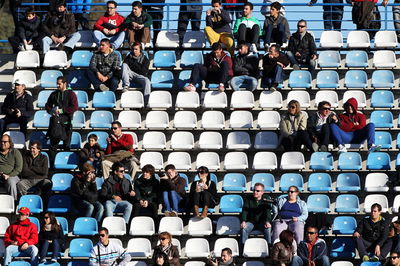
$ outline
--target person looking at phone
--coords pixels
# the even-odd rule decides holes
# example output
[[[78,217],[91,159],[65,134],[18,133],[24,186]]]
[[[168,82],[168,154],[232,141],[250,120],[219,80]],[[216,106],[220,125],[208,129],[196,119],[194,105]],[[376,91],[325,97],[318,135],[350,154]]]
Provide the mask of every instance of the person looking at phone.
[[[176,169],[174,165],[170,164],[165,167],[165,174],[160,176],[160,189],[162,192],[163,205],[165,216],[169,216],[176,217],[178,212],[180,203],[184,197],[186,192],[185,193],[186,180],[180,176]]]
[[[206,265],[211,266],[235,266],[234,257],[233,259],[232,251],[230,248],[226,247],[227,248],[223,248],[221,252],[221,256],[220,260],[216,259],[210,259],[208,260]]]

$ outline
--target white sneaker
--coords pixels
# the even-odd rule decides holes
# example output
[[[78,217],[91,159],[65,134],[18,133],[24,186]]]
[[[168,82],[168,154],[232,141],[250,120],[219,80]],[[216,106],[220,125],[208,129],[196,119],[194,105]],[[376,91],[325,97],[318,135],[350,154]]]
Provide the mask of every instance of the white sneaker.
[[[339,149],[338,153],[341,154],[339,153],[343,153],[347,152],[347,150],[345,146],[340,144],[338,147]]]
[[[223,83],[220,83],[218,87],[218,89],[220,92],[224,92],[225,91],[225,87]]]
[[[196,91],[196,87],[192,84],[189,84],[183,88],[185,89],[183,90],[187,91],[191,91],[195,92]]]
[[[368,153],[377,152],[381,149],[381,145],[378,145],[372,144],[369,149],[368,152]]]
[[[257,47],[255,43],[253,43],[250,48],[250,51],[254,53],[258,53],[258,51]]]
[[[99,87],[100,90],[103,91],[109,91],[109,88],[104,84],[100,84]]]

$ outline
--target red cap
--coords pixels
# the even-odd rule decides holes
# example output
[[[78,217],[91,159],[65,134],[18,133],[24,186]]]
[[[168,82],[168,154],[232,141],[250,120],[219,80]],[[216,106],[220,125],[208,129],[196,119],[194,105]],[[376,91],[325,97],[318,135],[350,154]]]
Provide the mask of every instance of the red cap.
[[[21,207],[19,210],[20,215],[21,214],[28,215],[30,214],[30,212],[29,208],[25,207]]]

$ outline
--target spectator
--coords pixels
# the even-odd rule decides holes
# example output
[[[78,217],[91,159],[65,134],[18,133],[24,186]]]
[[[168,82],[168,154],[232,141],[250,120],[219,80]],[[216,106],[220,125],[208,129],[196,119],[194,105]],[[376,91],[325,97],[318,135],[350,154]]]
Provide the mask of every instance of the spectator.
[[[164,17],[163,14],[163,10],[165,2],[165,0],[143,0],[142,3],[150,4],[143,7],[145,11],[146,12],[152,17],[153,25],[153,47],[155,47],[156,42],[158,35],[158,34],[162,28],[162,22]]]
[[[23,20],[19,21],[16,27],[16,34],[13,36],[8,38],[13,50],[13,53],[16,54],[20,51],[31,50],[33,49],[38,50],[40,46],[40,42],[41,38],[40,33],[41,20],[40,19],[32,8],[28,8],[25,12],[25,16]]]
[[[158,245],[154,248],[153,257],[153,261],[155,262],[159,254],[164,254],[166,255],[168,259],[169,265],[174,266],[179,266],[181,265],[179,260],[180,258],[179,252],[177,246],[173,245],[172,242],[172,235],[168,232],[161,232],[159,235],[159,245]]]
[[[154,256],[153,257],[153,266],[170,266],[168,256],[164,253],[159,253]]]
[[[3,183],[8,193],[13,197],[16,202],[17,198],[17,184],[20,180],[18,176],[21,172],[23,167],[23,160],[21,155],[19,151],[15,149],[11,137],[6,134],[1,136],[0,155],[0,179]]]
[[[282,44],[287,42],[290,37],[290,32],[289,25],[287,20],[280,12],[282,5],[278,2],[272,2],[270,9],[270,15],[265,17],[263,33],[264,35],[264,42],[269,45],[272,42],[276,43],[282,47]]]
[[[152,24],[152,17],[147,13],[143,12],[142,2],[138,1],[134,1],[132,4],[132,11],[130,15],[128,15],[123,24],[127,30],[128,34],[128,42],[130,46],[136,42],[141,43],[142,48],[150,46],[150,28]]]
[[[364,261],[375,261],[384,260],[391,249],[392,245],[392,239],[388,238],[389,228],[389,222],[384,218],[381,215],[382,208],[380,204],[374,203],[371,207],[371,211],[370,216],[365,217],[358,223],[354,236],[356,239],[357,248],[359,253],[360,258]],[[369,254],[373,254],[370,258]]]
[[[384,266],[400,266],[400,253],[397,251],[391,251],[389,257],[387,257],[386,264],[385,262]]]
[[[67,3],[72,4],[76,4],[74,5],[68,5],[68,7],[75,17],[75,25],[76,29],[78,29],[80,24],[82,30],[90,30],[89,26],[89,22],[86,15],[90,13],[90,5],[88,5],[92,3],[92,0],[68,0]]]
[[[122,66],[122,78],[123,92],[127,92],[130,87],[131,82],[139,83],[143,89],[145,101],[146,103],[148,100],[148,98],[151,92],[151,83],[149,77],[149,66],[150,62],[146,55],[143,54],[142,47],[139,42],[134,42],[131,46],[131,54],[127,55]]]
[[[153,219],[157,220],[158,207],[159,187],[159,182],[156,178],[154,174],[155,170],[153,166],[149,164],[142,167],[142,176],[134,181],[134,187],[136,199],[134,206],[134,214],[133,212],[134,217],[139,216],[139,213],[143,210],[150,212]]]
[[[275,2],[279,2],[281,5],[280,14],[283,16],[285,16],[285,7],[281,4],[283,4],[284,0],[263,0],[263,5],[261,6],[260,13],[264,16],[269,16],[270,14],[271,4]]]
[[[257,88],[258,83],[259,69],[258,70],[259,61],[258,57],[253,54],[250,54],[248,45],[246,43],[238,44],[238,49],[239,53],[234,57],[233,62],[233,66],[234,76],[230,81],[232,89],[236,91],[240,90],[240,86],[246,86],[246,89],[253,91]]]
[[[90,134],[88,137],[88,141],[80,151],[79,153],[80,161],[80,165],[82,165],[87,162],[93,166],[95,170],[95,173],[99,173],[101,169],[101,165],[104,154],[104,150],[103,150],[98,142],[98,136],[94,134]]]
[[[289,61],[287,57],[284,53],[280,52],[280,46],[275,44],[274,44],[269,47],[268,54],[264,55],[263,60],[263,76],[265,85],[268,86],[271,91],[275,91],[279,85],[283,83],[283,68],[289,65]]]
[[[122,246],[115,242],[109,240],[109,232],[107,228],[103,227],[99,229],[99,242],[91,249],[91,253],[89,259],[89,266],[99,266],[104,265],[108,266],[115,265],[123,266],[127,265],[131,258],[130,253],[126,252]],[[123,260],[120,263],[119,260],[121,259]]]
[[[296,100],[291,100],[288,105],[288,112],[282,116],[280,123],[280,142],[283,147],[285,151],[299,151],[303,143],[310,151],[318,151],[313,149],[311,140],[307,131],[307,118],[305,113],[301,112],[300,103]]]
[[[49,154],[51,165],[52,167],[54,165],[54,161],[57,151],[57,147],[60,141],[63,141],[63,150],[69,150],[71,141],[72,129],[72,120],[74,112],[78,110],[78,103],[76,94],[72,90],[71,88],[67,88],[67,82],[65,76],[57,77],[57,90],[51,93],[49,97],[45,106],[46,111],[51,115],[49,128],[53,128],[47,132],[47,136],[50,140],[50,147]]]
[[[189,85],[184,88],[184,90],[189,91],[196,91],[196,84],[200,84],[203,79],[208,83],[215,83],[219,84],[218,89],[220,91],[224,91],[229,79],[233,76],[232,61],[230,57],[223,51],[220,43],[214,43],[211,48],[212,52],[205,55],[204,65],[198,63],[194,65],[191,74],[190,81]],[[197,90],[201,90],[201,86]]]
[[[357,30],[366,30],[369,34],[371,39],[373,39],[377,31],[381,26],[381,19],[379,11],[376,5],[378,2],[378,0],[351,0],[352,8],[352,20],[355,25],[356,23]],[[382,0],[382,4],[385,8],[388,4],[388,0]]]
[[[312,265],[319,266],[331,266],[328,255],[328,249],[326,244],[323,239],[318,238],[318,229],[313,226],[308,226],[306,229],[306,240],[302,241],[298,244],[297,255],[293,259],[292,266]]]
[[[395,0],[394,3],[393,7],[392,5],[393,18],[394,28],[396,32],[397,38],[399,41],[400,39],[400,2],[399,0]]]
[[[118,121],[114,121],[111,125],[112,131],[107,139],[107,147],[105,153],[104,159],[102,162],[102,170],[104,179],[108,178],[110,170],[114,162],[123,162],[129,163],[130,171],[131,178],[134,179],[137,171],[139,162],[135,156],[134,157],[133,140],[132,135],[123,133],[122,130],[122,124]]]
[[[398,219],[390,223],[388,238],[391,238],[392,240],[392,250],[400,252],[400,220]]]
[[[56,12],[49,12],[48,15],[43,23],[42,28],[43,32],[47,36],[42,39],[42,44],[43,54],[45,54],[49,51],[52,44],[56,45],[58,50],[65,50],[68,54],[72,54],[75,44],[79,41],[81,36],[79,32],[76,31],[75,24],[75,19],[74,14],[68,12],[66,8],[66,3],[62,0],[56,3]]]
[[[53,212],[45,212],[43,217],[43,221],[41,223],[41,229],[39,235],[39,245],[40,249],[39,253],[40,263],[46,263],[46,257],[51,245],[52,257],[51,262],[57,263],[57,258],[61,255],[60,253],[64,244],[64,235],[63,230],[61,226],[58,222]]]
[[[171,216],[176,217],[179,211],[179,206],[181,202],[184,198],[186,193],[185,188],[186,184],[186,180],[180,176],[176,169],[174,165],[170,164],[165,167],[166,174],[160,177],[160,189],[162,192],[163,204],[163,208],[165,211],[165,216]]]
[[[341,29],[342,17],[343,19],[344,6],[342,5],[325,5],[323,6],[323,10],[324,30],[327,31],[332,30],[336,30],[340,31]],[[343,4],[343,0],[323,0],[323,4]],[[310,5],[314,5],[319,0],[311,0],[309,4]],[[351,0],[346,0],[347,4],[351,4]]]
[[[256,53],[258,52],[257,48],[260,34],[261,34],[261,24],[256,18],[252,16],[253,4],[250,2],[245,2],[243,9],[243,16],[236,19],[233,32],[237,39],[237,42],[240,43],[246,42],[251,44],[250,51]]]
[[[202,12],[203,7],[201,6],[202,0],[180,0],[180,3],[184,5],[180,5],[178,19],[178,28],[177,33],[178,31],[180,45],[184,44],[183,43],[184,36],[186,32],[189,21],[189,19],[191,23],[191,27],[192,31],[200,31],[201,18]],[[186,4],[196,4],[194,5],[185,5]]]
[[[245,197],[244,202],[243,208],[240,219],[241,219],[241,243],[243,246],[253,229],[262,231],[265,239],[270,246],[271,242],[271,234],[272,210],[271,197],[265,194],[264,193],[264,185],[261,183],[255,183],[252,196]]]
[[[369,153],[380,150],[381,146],[379,145],[375,145],[375,125],[371,123],[366,124],[366,116],[357,110],[358,106],[358,102],[355,98],[351,98],[343,105],[345,112],[339,116],[340,125],[335,123],[330,125],[333,137],[335,141],[338,145],[339,153],[343,152],[347,152],[345,145],[346,143],[362,144],[366,139],[368,143]]]
[[[214,208],[218,203],[219,197],[218,199],[216,184],[212,180],[208,168],[204,166],[198,168],[197,174],[200,179],[192,182],[190,189],[189,200],[189,204],[190,208],[193,208],[194,212],[194,216],[197,217],[206,218],[208,214],[208,208]],[[200,216],[199,212],[199,208],[203,208],[201,216]]]
[[[232,251],[230,248],[226,247],[221,250],[221,258],[219,262],[218,259],[213,260],[211,259],[208,260],[206,265],[213,266],[236,266],[232,253]]]
[[[120,56],[111,48],[109,39],[106,38],[101,40],[100,45],[98,51],[95,52],[90,61],[90,65],[87,71],[88,76],[95,90],[106,91],[110,90],[115,91],[118,87],[119,82],[121,77],[121,71],[120,64],[121,66]]]
[[[282,266],[287,265],[287,266],[292,265],[296,250],[293,244],[294,237],[294,233],[292,231],[288,230],[284,230],[280,233],[279,238],[279,242],[277,242],[273,245],[271,253],[272,260],[274,265],[278,266]]]
[[[99,18],[96,22],[94,26],[94,31],[93,33],[96,44],[100,46],[104,39],[108,39],[112,46],[113,50],[120,48],[123,44],[125,37],[125,32],[123,27],[123,23],[125,18],[117,13],[117,2],[113,1],[107,1],[106,6],[107,4],[107,10],[104,15]]]
[[[307,23],[304,19],[297,22],[297,30],[290,38],[288,46],[288,50],[287,55],[291,63],[294,70],[299,70],[301,66],[308,67],[308,71],[314,76],[315,69],[316,65],[317,54],[315,41],[313,36],[307,31]]]
[[[97,187],[96,180],[95,170],[92,164],[87,162],[82,165],[81,169],[81,173],[76,174],[76,175],[71,182],[71,195],[73,207],[75,208],[82,217],[93,217],[100,223],[102,219],[104,211],[103,205],[99,202],[98,191]]]
[[[231,18],[233,22],[234,20],[242,17],[243,5],[247,2],[244,0],[222,0],[223,6],[223,8],[229,12]],[[227,5],[229,4],[235,4],[233,5]]]
[[[1,110],[5,117],[0,120],[0,126],[1,134],[5,134],[4,133],[8,125],[12,123],[18,123],[20,127],[21,132],[26,136],[27,130],[27,124],[34,112],[33,105],[33,99],[31,95],[25,90],[26,86],[22,80],[17,79],[14,83],[14,91],[7,94],[2,105]]]
[[[206,26],[204,30],[206,36],[208,40],[211,45],[217,42],[223,43],[233,58],[234,55],[234,42],[232,34],[232,30],[230,24],[232,21],[230,17],[228,12],[224,9],[222,9],[221,0],[211,0],[212,7],[206,11]]]
[[[340,128],[340,122],[335,112],[331,111],[331,104],[327,101],[322,101],[318,103],[318,111],[313,113],[308,117],[307,124],[308,131],[311,138],[313,150],[318,151],[319,150],[323,152],[328,152],[328,145],[333,142],[331,140],[330,124],[337,124]]]
[[[123,212],[123,218],[128,226],[132,210],[132,205],[130,202],[135,195],[130,181],[124,177],[125,168],[122,164],[117,162],[113,164],[112,169],[113,172],[111,177],[106,179],[102,186],[100,196],[103,200],[105,209],[105,217],[109,217],[113,216],[113,213],[117,211],[119,212]]]
[[[280,234],[283,230],[287,229],[295,233],[295,237],[296,243],[300,243],[303,239],[304,231],[304,224],[308,216],[308,212],[307,205],[304,201],[300,199],[299,194],[299,189],[295,186],[290,186],[288,190],[288,196],[283,197],[279,198],[277,205],[273,205],[274,214],[276,214],[275,220],[273,222],[273,232],[272,243],[278,238]]]
[[[38,242],[38,228],[29,219],[30,210],[26,207],[21,207],[18,212],[18,220],[9,226],[6,231],[4,237],[4,244],[6,248],[4,258],[3,265],[8,266],[11,262],[13,253],[20,252],[27,257],[31,257],[31,265],[35,266],[39,263],[37,262],[38,248],[35,246]]]

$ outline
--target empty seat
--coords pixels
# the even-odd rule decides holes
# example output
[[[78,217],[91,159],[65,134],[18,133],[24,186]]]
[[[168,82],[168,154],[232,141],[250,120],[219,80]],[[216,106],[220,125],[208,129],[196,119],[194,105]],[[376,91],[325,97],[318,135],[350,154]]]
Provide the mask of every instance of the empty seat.
[[[259,102],[259,106],[262,108],[282,108],[282,102],[283,102],[282,98],[282,94],[278,91],[262,91],[260,95]]]
[[[389,154],[382,152],[375,152],[369,154],[367,160],[367,169],[370,170],[390,170],[390,158]]]
[[[103,91],[101,92],[95,92],[93,96],[92,106],[95,108],[114,108],[116,105],[116,97],[113,91]]]
[[[337,191],[341,192],[344,191],[359,191],[361,186],[360,185],[360,179],[357,173],[340,173],[337,178],[337,182],[336,187],[337,185]]]
[[[273,192],[275,187],[275,179],[273,175],[269,173],[257,173],[252,176],[251,186],[251,190],[253,190],[256,183],[260,183],[264,185],[264,191],[269,192]]]
[[[52,189],[54,191],[65,191],[69,190],[71,186],[71,182],[73,178],[73,175],[69,173],[56,173],[55,175],[54,173],[51,179],[51,180],[53,184]]]
[[[123,128],[140,128],[141,126],[141,116],[139,112],[137,111],[122,111],[119,113],[118,120],[121,124]]]
[[[15,63],[16,68],[36,68],[40,66],[40,61],[39,54],[37,51],[33,50],[29,51],[22,51],[18,52],[17,57]]]
[[[375,70],[372,74],[371,83],[372,87],[377,88],[393,88],[394,86],[395,80],[393,72],[390,70]]]
[[[359,200],[357,196],[358,195],[344,194],[346,195],[341,195],[337,196],[336,200],[336,204],[335,211],[341,213],[339,212],[348,213],[355,213],[359,212]]]
[[[304,182],[303,179],[302,175],[297,173],[286,173],[282,175],[280,180],[279,189],[282,192],[286,192],[288,191],[290,186],[295,186],[300,190],[298,191],[303,191]]]
[[[398,41],[397,36],[395,31],[378,31],[375,36],[374,39],[375,48],[396,48],[398,44]]]
[[[323,101],[328,101],[331,105],[331,107],[336,108],[338,107],[338,104],[339,102],[337,93],[334,91],[321,91],[321,90],[316,93],[315,102],[315,107],[318,107],[318,104]]]
[[[203,102],[203,107],[206,108],[226,108],[227,106],[227,96],[225,92],[213,91],[207,91],[205,94]]]
[[[63,74],[61,71],[57,70],[45,70],[41,73],[40,82],[40,86],[43,88],[57,88],[57,86],[56,82],[58,77],[63,76]]]
[[[344,153],[341,153],[339,156],[338,165],[338,169],[341,170],[361,170],[362,168],[362,161],[361,156],[359,153],[355,152],[348,152]]]
[[[40,128],[47,128],[49,127],[50,115],[44,110],[39,110],[41,111],[36,111],[34,115],[33,122],[33,127]]]
[[[165,217],[161,218],[159,226],[159,233],[167,231],[168,232],[175,236],[179,236],[183,234],[184,227],[183,226],[183,222],[181,218],[179,217]]]
[[[25,85],[27,89],[34,88],[36,87],[36,75],[34,71],[30,70],[18,70],[14,72],[12,84],[15,84],[16,79],[17,80]]]
[[[114,120],[113,115],[110,111],[93,111],[90,118],[90,127],[93,128],[100,128],[109,129],[111,128],[111,124]]]
[[[299,170],[304,169],[305,165],[305,161],[304,156],[301,152],[284,152],[281,158],[281,164],[280,168],[283,170]]]
[[[86,74],[86,70],[75,70],[73,71],[69,71],[68,74],[68,78],[67,80],[68,86],[74,89],[86,89],[90,88],[90,82],[87,77]]]
[[[180,149],[186,150],[190,150],[194,148],[194,137],[192,133],[190,132],[185,132],[179,131],[181,132],[175,132],[172,134],[170,143],[171,149],[178,150],[182,150]]]
[[[82,238],[74,238],[76,239],[72,239],[69,245],[69,251],[68,255],[73,258],[76,257],[90,257],[90,253],[93,247],[93,244],[91,240],[90,239]]]
[[[147,258],[151,257],[152,248],[151,247],[151,241],[145,238],[131,238],[128,242],[126,252],[130,254],[132,257],[136,257]]]
[[[293,70],[290,74],[288,84],[290,88],[311,88],[312,78],[310,72],[302,70]]]
[[[247,258],[248,257],[260,257],[264,258],[268,256],[269,255],[268,248],[268,244],[266,240],[262,238],[250,238],[248,239],[247,239],[244,245],[243,252],[243,256]]]
[[[249,134],[246,132],[235,131],[228,134],[227,139],[226,148],[229,149],[237,149],[239,150],[248,149],[251,147],[251,143]]]
[[[42,108],[44,108],[50,95],[50,94],[54,92],[54,90],[43,90],[39,92],[38,97],[37,103],[37,107]]]
[[[49,199],[48,208],[47,206],[47,211],[50,211],[54,213],[68,213],[71,211],[72,203],[71,197],[68,195],[52,195]]]
[[[191,92],[187,91],[183,92],[183,91],[178,93],[175,106],[177,108],[198,108],[200,105],[199,94],[196,92]]]
[[[340,67],[341,63],[339,62],[341,61],[339,52],[337,51],[321,51],[319,54],[318,61],[319,67],[322,68],[336,68]]]
[[[77,50],[73,52],[71,60],[71,66],[74,67],[89,67],[91,59],[93,55],[93,54],[91,51],[87,50]]]
[[[337,218],[336,216],[333,222],[333,234],[353,234],[357,226],[357,222],[354,217],[348,216],[338,216]]]
[[[189,85],[190,81],[191,74],[191,70],[184,70],[179,72],[178,81],[178,85],[179,89],[182,89],[188,85]],[[196,88],[199,88],[200,84],[194,84]]]
[[[188,227],[188,234],[191,236],[198,236],[211,235],[213,230],[212,229],[212,224],[211,219],[207,217],[202,219],[197,218],[199,217],[194,217],[189,220]]]
[[[276,133],[275,132],[267,131],[263,131],[258,133],[257,133],[255,138],[254,147],[256,149],[270,149],[274,150],[278,148],[279,144],[278,137]]]
[[[231,114],[229,122],[230,128],[252,128],[253,126],[253,117],[251,112],[247,111],[233,111]]]
[[[371,98],[371,107],[378,108],[393,108],[394,106],[394,96],[392,92],[391,91],[383,90],[373,91]]]
[[[369,34],[365,31],[360,31],[356,30],[358,31],[351,31],[348,33],[347,40],[347,47],[350,48],[369,48],[370,46],[370,39]]]
[[[88,96],[86,91],[76,90],[74,91],[77,97],[78,103],[78,107],[81,108],[87,108],[88,106]]]
[[[355,244],[353,238],[337,238],[333,240],[331,248],[330,256],[334,258],[346,258],[350,259],[355,257]]]
[[[96,219],[95,219],[91,217],[80,217],[75,220],[73,228],[73,234],[76,235],[88,235],[92,236],[98,233],[98,227]]]
[[[196,163],[196,168],[198,168],[201,166],[206,166],[209,170],[214,171],[220,169],[220,161],[219,156],[217,153],[213,152],[201,152],[197,154]]]
[[[370,192],[385,192],[389,191],[388,182],[389,182],[389,178],[387,174],[383,173],[370,173],[366,175],[365,184],[365,191]]]
[[[72,152],[58,152],[55,158],[54,167],[55,169],[59,169],[72,170],[76,169],[79,161],[79,157],[76,153]]]
[[[191,158],[189,153],[185,152],[171,152],[170,154],[169,152],[168,158],[167,160],[168,164],[172,164],[179,170],[190,170],[191,168]]]
[[[333,157],[331,153],[327,152],[315,152],[313,153],[312,153],[310,161],[310,168],[314,170],[333,170]]]
[[[151,92],[147,106],[147,107],[152,108],[168,108],[172,107],[172,97],[170,92],[166,91],[155,91]]]
[[[375,127],[378,128],[393,128],[394,124],[393,121],[393,117],[392,112],[388,111],[372,111],[370,119],[371,123],[374,123]]]
[[[390,132],[378,131],[376,131],[375,134],[375,143],[376,145],[380,145],[382,149],[391,149],[392,147],[392,138]]]
[[[318,72],[317,77],[316,86],[319,88],[338,88],[339,86],[339,76],[337,72],[332,70],[323,70]]]
[[[149,131],[150,132],[145,132],[142,142],[142,147],[145,149],[165,149],[166,147],[166,138],[164,133],[163,132],[159,132]]]
[[[174,77],[172,72],[170,71],[159,70],[157,71],[152,72],[151,77],[151,86],[152,88],[161,89],[169,89],[173,88],[174,84]]]
[[[232,216],[222,216],[218,219],[216,227],[216,234],[219,235],[235,235],[239,234],[240,230],[240,221],[238,217]]]
[[[129,234],[135,236],[139,235],[140,236],[150,236],[154,234],[155,234],[155,225],[154,221],[152,217],[142,216],[137,216],[131,219],[130,226]]]
[[[366,106],[366,96],[364,91],[358,90],[349,90],[351,91],[346,91],[343,96],[343,104],[349,100],[351,98],[355,98],[357,101],[359,109],[360,108],[365,108]]]
[[[197,117],[195,112],[191,111],[178,111],[175,113],[173,125],[175,127],[173,128],[186,129],[193,129],[197,127]]]
[[[226,170],[246,170],[248,167],[248,160],[247,156],[245,152],[230,152],[226,153],[224,161],[224,166]]]
[[[320,39],[320,47],[323,48],[341,48],[343,45],[343,37],[341,32],[339,31],[322,31]]]
[[[179,47],[179,36],[176,32],[160,31],[158,35],[157,34],[157,38],[155,46],[159,48],[175,48]]]
[[[52,68],[63,68],[68,67],[68,63],[67,56],[65,51],[51,50],[45,54],[43,63],[43,67]]]
[[[254,170],[273,170],[277,169],[277,158],[275,153],[273,152],[258,152],[254,155],[253,162],[253,166],[252,166]]]
[[[74,112],[72,122],[72,127],[75,129],[80,129],[85,127],[85,124],[86,120],[85,115],[82,111],[78,110],[79,111]]]
[[[242,192],[246,190],[246,178],[244,174],[238,173],[227,173],[229,174],[225,174],[223,181],[222,188],[223,191],[240,191]]]
[[[182,47],[185,48],[204,48],[205,46],[205,42],[206,42],[204,33],[201,31],[187,31],[184,36],[183,41]]]
[[[151,111],[147,113],[146,117],[145,126],[146,128],[155,129],[164,129],[168,127],[169,125],[169,119],[168,114],[164,111]]]
[[[366,52],[365,51],[355,50],[353,51],[349,51],[346,56],[346,61],[345,66],[351,68],[351,67],[358,68],[364,68],[368,67],[368,56]]]
[[[244,203],[242,197],[239,195],[224,195],[221,197],[220,206],[220,212],[223,213],[241,213],[242,211],[243,205]]]
[[[254,108],[254,97],[253,92],[249,91],[234,91],[231,97],[231,102],[230,104],[231,108]]]
[[[153,63],[154,67],[159,68],[166,68],[175,67],[176,65],[176,56],[174,51],[167,51],[163,50],[165,51],[157,51],[154,56],[154,60]]]
[[[10,224],[9,219],[6,217],[0,217],[0,235],[4,235],[7,229]]]
[[[196,51],[184,50],[181,56],[181,60],[180,65],[181,68],[193,68],[194,64],[198,63],[199,64],[203,64],[203,55],[202,51]]]
[[[366,88],[367,86],[367,79],[368,81],[367,74],[362,70],[349,70],[351,71],[347,71],[345,75],[345,87],[350,88]]]
[[[332,183],[331,176],[327,173],[313,173],[309,176],[308,183],[308,190],[311,192],[327,192],[332,191]]]
[[[201,124],[202,128],[209,130],[213,130],[222,129],[225,127],[225,118],[223,113],[219,111],[205,111],[202,116]]]
[[[209,244],[207,240],[203,238],[191,238],[186,241],[185,248],[185,252],[187,257],[190,258],[197,258],[201,257],[202,258],[206,258],[208,257],[210,253],[210,249]]]
[[[138,91],[126,91],[128,92],[123,92],[121,95],[121,99],[120,104],[121,108],[143,108],[144,104],[144,98],[142,92]]]
[[[118,235],[118,236],[127,234],[126,233],[126,227],[125,220],[121,217],[106,217],[103,219],[102,226],[108,229],[110,235]]]
[[[396,66],[396,57],[394,52],[392,51],[386,51],[380,50],[382,51],[376,51],[374,52],[373,61],[373,66],[376,68],[395,68]]]
[[[140,168],[144,168],[142,167],[148,164],[151,164],[155,169],[159,170],[163,168],[163,157],[161,153],[157,152],[143,152],[140,157]]]
[[[14,146],[14,148],[19,149],[24,149],[25,147],[25,136],[22,132],[18,131],[7,131],[3,133],[9,135],[13,142]]]
[[[32,213],[42,213],[43,211],[43,203],[41,197],[37,195],[24,195],[19,199],[18,208],[19,209],[22,207],[27,207],[30,211]]]
[[[323,194],[312,194],[314,195],[310,195],[307,199],[307,207],[309,212],[318,213],[326,213],[330,212],[330,200],[328,196]]]
[[[2,204],[0,204],[0,213],[13,213],[15,210],[14,202],[14,198],[10,195],[0,195],[0,202],[2,202]]]
[[[209,132],[205,131],[207,132],[202,132],[200,135],[198,144],[200,149],[221,149],[223,146],[222,135],[218,132]]]
[[[371,211],[371,206],[375,203],[377,203],[381,205],[382,209],[382,213],[384,213],[388,212],[389,208],[388,200],[386,196],[385,195],[377,194],[370,194],[366,196],[364,202],[364,210],[366,213],[370,213]]]
[[[296,100],[300,103],[300,107],[305,108],[309,108],[310,106],[310,96],[308,92],[306,91],[290,91],[287,96],[287,103],[288,103],[292,100]]]
[[[280,122],[281,118],[280,114],[276,111],[260,111],[257,118],[257,127],[262,129],[265,130],[272,130],[279,129]]]

